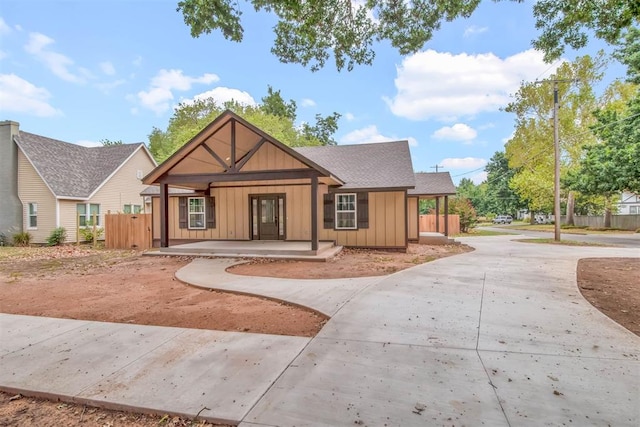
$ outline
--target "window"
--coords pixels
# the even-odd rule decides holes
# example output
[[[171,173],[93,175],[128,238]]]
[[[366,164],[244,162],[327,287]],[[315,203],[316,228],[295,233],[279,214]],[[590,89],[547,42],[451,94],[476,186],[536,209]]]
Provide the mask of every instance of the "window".
[[[639,214],[640,212],[640,206],[630,206],[629,209],[629,214]]]
[[[335,229],[357,229],[356,214],[356,194],[336,194],[336,203],[335,207],[336,211],[336,222]]]
[[[205,229],[205,199],[202,197],[198,198],[188,198],[188,229]]]
[[[37,203],[29,203],[28,206],[28,228],[33,229],[37,228]]]
[[[79,226],[84,227],[88,225],[93,225],[92,222],[94,213],[96,217],[96,226],[100,225],[100,204],[77,204],[77,211],[79,223]]]
[[[123,210],[125,214],[137,214],[141,213],[142,209],[142,206],[140,205],[129,204],[125,204]]]

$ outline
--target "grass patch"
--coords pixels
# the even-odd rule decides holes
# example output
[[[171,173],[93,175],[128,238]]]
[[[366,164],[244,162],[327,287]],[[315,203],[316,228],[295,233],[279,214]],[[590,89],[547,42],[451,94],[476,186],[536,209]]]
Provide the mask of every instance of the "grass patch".
[[[566,240],[556,241],[552,238],[532,238],[528,239],[517,239],[513,241],[528,243],[551,244],[569,246],[586,246],[609,247],[614,247],[616,246],[599,243],[591,242],[582,242],[571,240]]]
[[[577,226],[561,226],[561,233],[582,235],[595,234],[613,234],[611,233],[620,234],[632,234],[634,231],[609,228],[592,228]],[[554,232],[555,228],[554,224],[537,224],[521,225],[514,225],[506,226],[506,228],[517,230],[548,232]]]

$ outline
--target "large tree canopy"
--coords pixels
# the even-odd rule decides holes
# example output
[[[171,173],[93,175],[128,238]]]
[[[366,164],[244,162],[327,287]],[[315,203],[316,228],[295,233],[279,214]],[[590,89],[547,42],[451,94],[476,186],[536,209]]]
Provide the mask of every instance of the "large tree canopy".
[[[325,66],[328,59],[333,55],[338,71],[346,66],[349,71],[356,65],[372,63],[375,56],[373,45],[375,41],[387,40],[403,55],[417,52],[429,41],[442,22],[471,16],[479,4],[480,0],[451,0],[445,1],[423,0],[332,0],[310,1],[274,0],[247,0],[256,11],[264,10],[276,14],[278,21],[274,28],[275,40],[271,51],[284,63],[299,63],[315,71]],[[604,0],[600,1],[562,0],[540,0],[533,6],[537,29],[542,30],[539,38],[533,42],[534,46],[544,52],[547,62],[561,57],[566,46],[581,48],[588,42],[587,31],[611,44],[615,44],[626,28],[638,23],[640,15],[640,3],[636,0]],[[242,41],[244,31],[241,21],[242,9],[238,0],[180,0],[177,10],[182,12],[185,23],[189,26],[193,38],[219,30],[226,39],[238,42]]]

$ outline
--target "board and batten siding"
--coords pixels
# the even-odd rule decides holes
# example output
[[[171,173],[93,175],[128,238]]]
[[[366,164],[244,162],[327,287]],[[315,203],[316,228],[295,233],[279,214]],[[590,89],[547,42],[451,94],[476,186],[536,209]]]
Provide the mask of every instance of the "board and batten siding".
[[[319,193],[319,236],[319,240],[334,240],[338,245],[351,247],[398,248],[406,248],[406,235],[405,226],[407,215],[405,207],[405,191],[368,191],[368,209],[369,227],[355,230],[336,230],[323,228],[323,196],[327,191],[327,186],[321,186]]]
[[[407,197],[407,213],[408,235],[408,239],[411,241],[415,241],[419,240],[419,197]]]
[[[32,243],[45,243],[52,230],[56,228],[56,200],[54,196],[21,150],[18,150],[18,195],[23,206],[23,231],[29,232],[32,236]],[[29,228],[28,213],[29,203],[37,203],[37,228],[33,229]]]
[[[269,194],[285,194],[286,224],[286,241],[307,241],[311,239],[310,185],[297,185],[295,186],[276,186],[211,188],[211,194],[215,199],[216,228],[203,230],[179,229],[179,197],[173,196],[169,197],[169,239],[192,240],[250,240],[250,195]],[[368,192],[369,220],[369,228],[356,230],[323,229],[323,194],[327,193],[327,186],[320,185],[318,195],[318,235],[320,240],[335,241],[339,245],[357,247],[385,247],[402,248],[406,247],[406,238],[405,223],[407,216],[404,191],[390,191]],[[159,197],[153,197],[153,239],[160,239],[160,204]]]

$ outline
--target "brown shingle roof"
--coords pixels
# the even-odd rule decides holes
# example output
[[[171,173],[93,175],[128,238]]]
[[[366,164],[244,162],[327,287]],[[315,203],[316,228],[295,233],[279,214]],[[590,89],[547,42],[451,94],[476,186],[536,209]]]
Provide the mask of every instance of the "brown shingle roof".
[[[390,142],[349,145],[307,147],[296,147],[294,150],[336,175],[336,176],[346,183],[340,189],[413,188],[415,184],[414,175],[409,147],[407,141]]]
[[[143,143],[117,145],[98,147],[85,147],[21,131],[14,137],[15,141],[48,186],[57,197],[86,198],[101,186],[106,179],[122,165]]]
[[[438,172],[434,173],[420,172],[415,174],[415,188],[408,191],[409,195],[429,196],[444,195],[456,195],[456,188],[452,181],[449,172]]]

